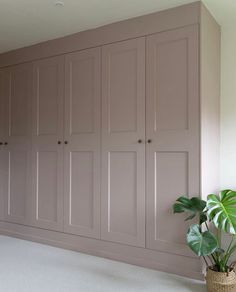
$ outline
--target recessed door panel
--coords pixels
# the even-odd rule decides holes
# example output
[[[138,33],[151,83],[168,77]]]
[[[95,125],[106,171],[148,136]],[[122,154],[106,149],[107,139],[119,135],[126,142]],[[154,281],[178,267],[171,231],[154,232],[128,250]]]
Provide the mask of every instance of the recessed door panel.
[[[101,67],[100,63],[101,55],[100,48],[95,48],[73,53],[66,56],[66,87],[65,110],[65,137],[64,158],[65,165],[64,174],[64,231],[70,233],[96,238],[100,238],[100,127],[101,107],[100,103],[101,99],[100,89],[101,75]]]
[[[128,49],[124,47],[122,51],[111,51],[107,57],[108,69],[110,73],[108,77],[110,90],[108,94],[109,128],[110,133],[120,132],[136,132],[137,128],[137,84],[138,80],[137,69],[137,48],[135,47]]]
[[[9,136],[27,136],[28,130],[28,111],[27,107],[29,95],[28,96],[29,88],[29,84],[25,81],[30,79],[30,73],[28,68],[21,68],[11,71],[10,76],[11,87],[11,91],[9,103]]]
[[[32,89],[32,68],[31,64],[24,64],[8,68],[6,75],[6,93],[5,104],[6,118],[5,129],[6,139],[9,145],[13,146],[20,145],[31,145],[31,111]]]
[[[103,113],[102,120],[102,216],[102,239],[137,246],[145,246],[145,38],[132,40],[109,45],[103,47],[102,58],[102,109]]]
[[[71,89],[69,97],[70,99],[70,109],[71,113],[70,118],[70,134],[94,133],[94,115],[95,107],[94,109],[95,95],[94,90],[96,89],[94,86],[94,56],[88,56],[80,59],[80,58],[70,62],[69,67],[71,83]]]
[[[57,195],[59,190],[57,188],[58,183],[57,179],[58,175],[58,155],[57,151],[41,151],[37,153],[37,208],[38,212],[37,217],[38,220],[42,220],[56,222],[57,220]]]
[[[188,194],[188,165],[189,165],[187,152],[156,152],[155,155],[155,171],[154,169],[156,186],[155,191],[155,206],[152,207],[157,210],[156,215],[155,224],[156,222],[155,231],[155,240],[161,242],[159,243],[165,245],[165,242],[171,242],[176,243],[185,244],[186,240],[185,240],[187,229],[187,224],[183,224],[184,216],[176,216],[173,225],[173,216],[169,206],[172,206],[176,199],[178,195],[184,194]],[[176,226],[181,226],[181,228],[176,228]]]
[[[26,206],[25,202],[27,201],[26,193],[27,187],[27,151],[23,150],[22,151],[18,150],[11,150],[8,155],[8,177],[10,178],[8,182],[8,192],[7,196],[8,202],[8,211],[7,215],[12,217],[19,218],[25,218],[26,214]]]
[[[137,204],[137,154],[135,151],[125,152],[113,152],[115,151],[109,153],[109,183],[108,181],[109,187],[108,194],[109,202],[108,209],[109,215],[108,213],[109,223],[108,221],[109,228],[109,232],[120,234],[125,234],[128,236],[133,237],[137,236],[137,214],[138,216]],[[121,217],[120,210],[122,210],[122,215]]]
[[[4,166],[5,154],[1,148],[0,150],[0,205],[0,220],[4,220],[4,192],[3,183],[4,185],[5,172],[6,170]]]
[[[179,39],[166,41],[156,44],[155,49],[155,72],[156,72],[155,102],[156,113],[155,126],[156,130],[169,130],[188,129],[188,50],[188,38]],[[166,115],[167,111],[169,115]]]
[[[6,90],[6,85],[7,87],[6,81],[7,83],[7,77],[6,79],[7,74],[6,70],[2,70],[4,69],[0,70],[0,142],[3,142],[5,134],[5,117],[6,119],[5,110]],[[0,150],[1,152],[1,147]]]
[[[93,152],[83,151],[79,151],[77,152],[71,152],[70,162],[71,166],[70,169],[71,169],[70,202],[70,222],[71,226],[79,226],[87,228],[92,228],[94,220],[93,217],[93,207],[94,201],[93,197],[94,191],[94,179],[93,175],[94,163]]]
[[[38,61],[34,63],[33,82],[33,118],[32,122],[33,126],[33,137],[32,154],[33,164],[32,172],[33,176],[32,185],[32,190],[33,194],[31,203],[32,209],[31,219],[33,224],[39,227],[49,229],[62,231],[63,227],[63,137],[63,116],[64,86],[64,57],[54,57],[47,59]]]
[[[48,135],[56,135],[59,129],[58,128],[59,112],[60,86],[56,86],[61,81],[58,73],[60,69],[60,65],[54,58],[49,60],[38,63],[36,70],[35,74],[37,90],[36,102],[37,104],[37,136]],[[56,59],[61,61],[61,58]]]
[[[7,221],[25,224],[30,224],[29,219],[29,214],[28,205],[30,186],[30,160],[31,162],[30,151],[26,147],[17,145],[16,147],[12,146],[7,146],[3,151],[4,178],[3,183],[3,188],[5,201],[4,206],[5,212],[5,221]]]
[[[179,196],[184,195],[195,196],[199,194],[200,189],[199,168],[200,155],[199,142],[199,95],[198,72],[198,29],[196,25],[153,35],[147,38],[147,79],[146,128],[147,141],[146,151],[147,183],[146,187],[147,195],[147,229],[146,242],[147,248],[186,255],[190,255],[184,239],[188,225],[183,223],[184,216],[173,215],[172,205]]]

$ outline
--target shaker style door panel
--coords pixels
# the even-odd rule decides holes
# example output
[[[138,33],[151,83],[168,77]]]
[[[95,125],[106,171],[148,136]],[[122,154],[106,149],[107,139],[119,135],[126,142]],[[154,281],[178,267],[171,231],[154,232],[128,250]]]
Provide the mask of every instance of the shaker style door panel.
[[[66,55],[66,74],[65,78],[66,82],[65,113],[65,128],[64,137],[65,141],[64,148],[64,231],[69,233],[96,238],[100,238],[100,140],[101,96],[100,92],[101,74],[101,67],[100,63],[101,55],[100,48],[94,48]]]
[[[5,170],[4,165],[4,153],[3,149],[4,149],[3,143],[5,139],[5,108],[6,88],[6,70],[2,69],[0,69],[0,220],[4,220],[4,198],[3,187]]]
[[[141,38],[109,45],[103,47],[102,58],[102,170],[102,211],[101,215],[102,225],[102,239],[137,246],[145,246],[145,38]]]
[[[4,143],[3,142],[5,135],[5,104],[7,85],[7,73],[6,69],[0,69],[0,143]],[[1,147],[0,146],[0,149],[1,151]]]
[[[32,122],[33,128],[32,161],[32,173],[33,177],[32,182],[32,223],[37,226],[43,228],[63,231],[63,123],[64,89],[64,57],[54,57],[48,59],[42,60],[34,63],[33,82],[33,118]]]
[[[5,103],[6,114],[5,127],[5,137],[3,149],[4,153],[4,181],[3,185],[5,202],[4,201],[5,219],[7,221],[25,224],[29,224],[29,218],[28,207],[31,184],[31,110],[32,88],[32,66],[29,64],[24,64],[13,67],[7,69],[7,83]]]
[[[188,254],[184,240],[188,224],[183,224],[183,216],[174,216],[171,208],[178,195],[198,195],[200,190],[199,169],[200,152],[199,145],[199,106],[198,61],[198,30],[196,25],[171,31],[160,33],[147,38],[147,77],[146,134],[149,141],[146,151],[147,161],[147,248],[182,254]]]

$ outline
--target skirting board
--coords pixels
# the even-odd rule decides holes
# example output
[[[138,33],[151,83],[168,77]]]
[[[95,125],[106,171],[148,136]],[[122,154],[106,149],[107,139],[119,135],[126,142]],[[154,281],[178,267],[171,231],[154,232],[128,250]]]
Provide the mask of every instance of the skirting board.
[[[102,257],[144,267],[174,274],[200,280],[203,280],[203,275],[201,271],[201,264],[199,258],[188,257],[156,251],[135,247],[128,246],[111,242],[87,238],[75,235],[52,231],[16,224],[4,222],[0,222],[0,234],[13,237],[58,247],[92,255]]]

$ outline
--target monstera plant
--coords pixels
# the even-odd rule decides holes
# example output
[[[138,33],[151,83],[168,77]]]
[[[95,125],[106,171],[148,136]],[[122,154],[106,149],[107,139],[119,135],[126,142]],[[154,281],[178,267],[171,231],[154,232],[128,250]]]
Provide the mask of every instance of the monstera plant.
[[[188,215],[185,220],[194,220],[196,223],[190,225],[186,238],[187,244],[196,255],[203,258],[207,267],[208,271],[222,273],[226,273],[226,277],[231,273],[231,285],[236,292],[236,277],[234,270],[236,263],[229,263],[231,257],[236,250],[236,191],[228,190],[224,190],[219,193],[219,195],[211,194],[207,197],[207,202],[198,197],[194,197],[190,199],[186,196],[182,196],[178,198],[173,206],[174,213],[187,213]],[[232,237],[228,246],[225,250],[221,244],[221,236],[226,233]],[[212,290],[210,288],[209,291],[217,291],[214,283]],[[211,229],[213,225],[215,227],[215,231]]]

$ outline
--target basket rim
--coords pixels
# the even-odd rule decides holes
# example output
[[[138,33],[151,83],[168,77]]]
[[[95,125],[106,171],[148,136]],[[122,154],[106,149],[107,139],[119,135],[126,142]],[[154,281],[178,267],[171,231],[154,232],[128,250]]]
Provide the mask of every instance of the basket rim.
[[[234,269],[229,270],[229,272],[219,272],[214,270],[213,267],[212,265],[212,267],[208,267],[207,270],[208,273],[209,271],[215,273],[215,274],[228,275],[229,273],[233,273],[236,274],[236,271],[235,273]]]

